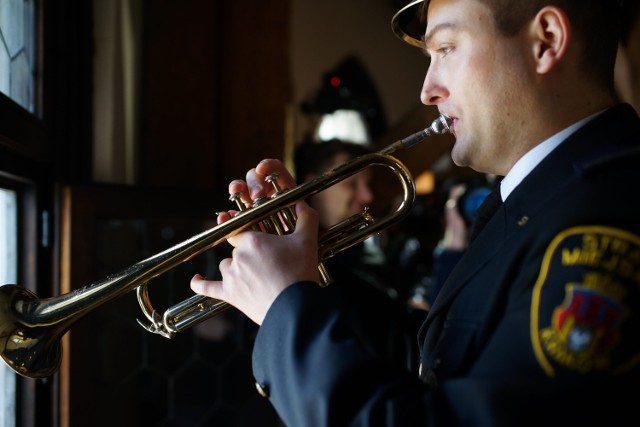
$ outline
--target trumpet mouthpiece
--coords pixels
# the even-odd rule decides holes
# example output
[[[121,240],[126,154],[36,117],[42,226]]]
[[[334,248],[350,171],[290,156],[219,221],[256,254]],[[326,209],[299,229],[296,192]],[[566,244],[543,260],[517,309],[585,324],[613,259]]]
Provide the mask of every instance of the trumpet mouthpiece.
[[[390,154],[400,149],[410,148],[424,140],[430,136],[451,133],[451,129],[452,119],[445,115],[440,115],[437,119],[432,122],[430,126],[398,141],[390,145],[381,152],[385,154]]]
[[[440,115],[437,119],[433,121],[429,128],[433,133],[438,134],[442,134],[451,133],[451,129],[450,127],[452,123],[452,119],[445,115]]]

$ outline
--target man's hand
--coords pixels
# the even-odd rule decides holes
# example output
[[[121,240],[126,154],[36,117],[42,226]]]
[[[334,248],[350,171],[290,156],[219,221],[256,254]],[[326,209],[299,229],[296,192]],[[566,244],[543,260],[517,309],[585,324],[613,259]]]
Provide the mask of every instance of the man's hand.
[[[317,248],[318,230],[318,213],[301,200],[296,206],[297,223],[293,233],[280,236],[254,231],[245,231],[227,239],[234,248],[231,257],[221,261],[220,266],[223,281],[211,281],[198,274],[191,279],[191,287],[194,292],[227,302],[240,310],[257,324],[261,324],[269,308],[278,295],[291,284],[304,280],[319,281]],[[229,190],[232,194],[240,192],[244,201],[265,195],[269,196],[275,191],[270,184],[264,182],[264,176],[273,173],[279,173],[278,181],[283,188],[290,188],[296,184],[279,160],[264,160],[254,169],[248,172],[246,181],[237,180],[230,183]],[[235,212],[226,212],[218,215],[218,222],[221,223],[233,216]]]

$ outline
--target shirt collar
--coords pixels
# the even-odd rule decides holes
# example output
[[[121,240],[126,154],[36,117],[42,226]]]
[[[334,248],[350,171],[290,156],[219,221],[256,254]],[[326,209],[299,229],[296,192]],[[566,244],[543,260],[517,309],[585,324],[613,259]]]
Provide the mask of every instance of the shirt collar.
[[[585,118],[559,132],[536,146],[529,151],[518,160],[500,183],[500,188],[502,200],[506,200],[511,193],[522,181],[543,159],[572,134],[598,115],[602,113],[602,111]]]

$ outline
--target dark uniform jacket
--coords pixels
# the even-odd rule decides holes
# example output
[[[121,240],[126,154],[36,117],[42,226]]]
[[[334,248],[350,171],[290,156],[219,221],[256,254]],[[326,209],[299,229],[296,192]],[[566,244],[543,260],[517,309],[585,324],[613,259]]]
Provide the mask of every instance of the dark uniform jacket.
[[[253,351],[253,368],[258,390],[270,399],[287,426],[530,426],[640,425],[640,200],[637,187],[640,182],[640,118],[627,104],[608,110],[578,130],[547,156],[514,190],[461,259],[440,292],[419,333],[420,361],[419,373],[393,366],[362,349],[338,308],[315,283],[304,282],[288,287],[274,302],[259,331]]]

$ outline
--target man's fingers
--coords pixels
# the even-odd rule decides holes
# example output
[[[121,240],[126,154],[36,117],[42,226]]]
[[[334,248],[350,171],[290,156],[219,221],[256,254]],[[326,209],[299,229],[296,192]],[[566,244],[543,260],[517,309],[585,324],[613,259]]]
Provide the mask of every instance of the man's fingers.
[[[301,201],[296,204],[296,213],[297,219],[294,234],[303,235],[308,244],[313,245],[313,247],[317,247],[318,228],[319,220],[317,211],[313,210],[305,201]],[[258,231],[246,230],[227,238],[227,242],[234,247],[241,245],[241,241],[245,239],[253,239],[255,233],[262,233]],[[251,244],[257,244],[257,239],[256,241]]]
[[[234,248],[240,245],[242,240],[251,237],[250,235],[252,234],[259,233],[263,233],[259,231],[246,230],[231,236],[227,238],[227,242]]]
[[[279,159],[264,159],[255,168],[257,174],[263,177],[273,174],[278,174],[277,182],[281,188],[293,188],[297,186],[297,183],[285,166]]]
[[[245,205],[250,204],[251,200],[249,193],[249,189],[247,183],[242,180],[238,179],[233,181],[229,184],[228,190],[230,195],[230,200],[236,203],[241,202]],[[239,204],[237,208],[240,208]]]
[[[220,287],[222,282],[218,281],[212,281],[199,274],[195,274],[191,280],[190,286],[193,291],[198,294],[207,296],[218,299],[221,299],[219,295],[221,291]]]
[[[277,183],[280,188],[287,189],[296,187],[296,181],[280,160],[272,159],[267,159],[260,162],[257,167],[252,169],[247,172],[245,180],[236,179],[229,184],[229,193],[236,203],[239,201],[248,206],[257,198],[265,196],[269,197],[276,191],[273,185],[264,180],[271,175],[277,175]]]
[[[247,184],[249,200],[253,201],[258,198],[264,196],[269,196],[272,186],[265,182],[265,176],[258,172],[255,167],[247,172],[246,177],[246,184]]]
[[[232,218],[238,214],[238,211],[232,210],[228,211],[226,211],[216,212],[217,218],[217,224],[221,224],[227,221]]]

